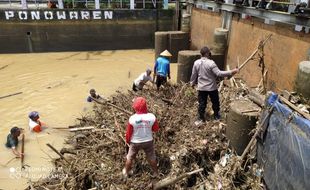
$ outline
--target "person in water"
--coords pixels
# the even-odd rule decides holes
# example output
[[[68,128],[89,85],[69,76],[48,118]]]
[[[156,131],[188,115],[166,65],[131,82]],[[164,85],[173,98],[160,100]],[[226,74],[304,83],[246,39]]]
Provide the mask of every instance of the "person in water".
[[[31,132],[35,132],[38,133],[42,131],[42,130],[44,130],[42,129],[47,127],[46,124],[45,124],[39,120],[40,116],[39,118],[39,114],[37,111],[34,111],[30,112],[28,116],[29,118],[29,128]]]
[[[6,147],[11,149],[14,155],[16,155],[17,158],[21,158],[23,154],[17,150],[18,142],[18,137],[20,136],[21,132],[23,129],[16,127],[12,127],[14,128],[11,128],[10,132],[7,137],[7,141],[5,145]]]

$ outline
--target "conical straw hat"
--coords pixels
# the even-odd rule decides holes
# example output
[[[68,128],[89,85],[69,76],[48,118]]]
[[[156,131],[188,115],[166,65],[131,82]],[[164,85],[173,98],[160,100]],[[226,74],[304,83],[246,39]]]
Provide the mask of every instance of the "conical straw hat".
[[[161,54],[160,52],[160,56],[171,57],[172,56],[170,52],[167,50],[163,51]]]

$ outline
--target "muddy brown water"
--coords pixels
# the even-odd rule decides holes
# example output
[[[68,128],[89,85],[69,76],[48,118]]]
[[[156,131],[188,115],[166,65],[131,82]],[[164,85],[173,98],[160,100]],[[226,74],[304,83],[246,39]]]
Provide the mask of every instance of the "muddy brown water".
[[[0,99],[0,145],[0,189],[24,189],[29,181],[35,181],[48,175],[53,169],[51,158],[59,158],[56,154],[45,145],[49,143],[59,150],[64,146],[64,139],[69,133],[61,130],[50,129],[53,127],[65,127],[77,123],[76,118],[91,112],[92,104],[85,102],[90,88],[95,88],[100,95],[107,97],[112,94],[117,90],[125,91],[131,89],[132,81],[148,67],[152,68],[154,60],[154,50],[147,50],[106,51],[86,52],[47,53],[25,54],[0,54],[0,97],[18,92],[22,92],[22,94]],[[14,159],[14,155],[11,150],[4,146],[7,135],[12,126],[17,126],[25,129],[25,170],[21,171],[21,163],[20,159]],[[33,134],[28,131],[28,113],[34,110],[38,111],[43,122],[47,123],[50,128],[39,134]],[[171,64],[172,83],[176,78],[176,64]]]

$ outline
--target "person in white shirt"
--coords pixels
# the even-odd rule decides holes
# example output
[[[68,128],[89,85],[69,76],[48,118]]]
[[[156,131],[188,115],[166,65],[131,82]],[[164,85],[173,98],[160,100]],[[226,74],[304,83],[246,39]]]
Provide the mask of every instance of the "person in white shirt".
[[[158,170],[156,158],[154,145],[153,138],[153,132],[157,132],[159,129],[159,125],[157,120],[154,114],[148,112],[147,108],[146,99],[142,97],[138,97],[134,99],[132,106],[136,113],[130,117],[127,125],[126,132],[126,142],[129,146],[128,154],[127,155],[124,169],[122,170],[123,176],[127,178],[131,172],[132,166],[133,161],[140,150],[144,150],[146,157],[152,168],[155,176],[159,175],[158,174]]]
[[[45,128],[47,128],[46,124],[40,121],[39,119],[40,117],[39,118],[39,113],[37,111],[33,111],[31,112],[30,112],[28,116],[29,118],[29,128],[31,132],[34,132],[39,133]]]
[[[140,75],[137,79],[135,79],[133,83],[132,90],[135,91],[142,90],[144,85],[149,81],[153,82],[152,81],[151,73],[152,73],[151,69],[147,69],[146,72],[144,72],[141,74]]]

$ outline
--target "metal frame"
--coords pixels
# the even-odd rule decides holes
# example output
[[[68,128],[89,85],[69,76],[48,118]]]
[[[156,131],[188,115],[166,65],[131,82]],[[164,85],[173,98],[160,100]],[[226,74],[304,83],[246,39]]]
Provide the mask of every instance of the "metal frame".
[[[287,24],[292,25],[298,25],[306,27],[310,27],[310,19],[309,17],[305,17],[293,15],[288,13],[265,10],[258,9],[251,7],[243,7],[237,6],[233,4],[227,4],[217,3],[212,1],[194,0],[188,0],[188,2],[194,5],[194,7],[214,12],[217,12],[221,10],[235,13],[244,14],[263,19],[267,19],[273,21]]]

